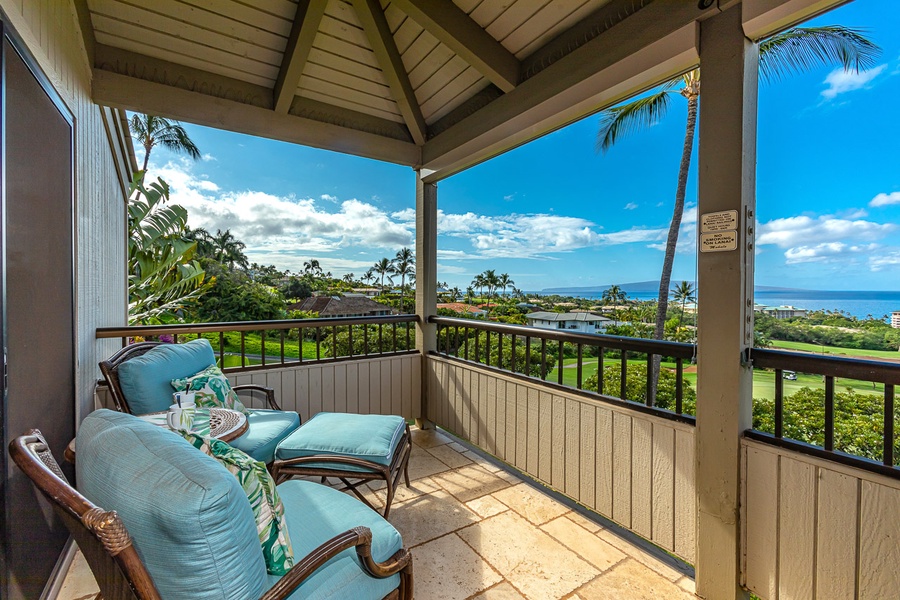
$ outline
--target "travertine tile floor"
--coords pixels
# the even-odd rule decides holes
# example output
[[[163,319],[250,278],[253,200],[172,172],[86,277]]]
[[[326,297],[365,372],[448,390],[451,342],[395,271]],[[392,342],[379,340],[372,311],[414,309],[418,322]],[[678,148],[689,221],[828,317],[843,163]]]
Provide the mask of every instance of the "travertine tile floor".
[[[413,430],[414,446],[410,467],[411,489],[400,484],[390,518],[414,556],[415,597],[420,600],[555,600],[612,600],[688,600],[694,597],[694,582],[676,562],[648,546],[633,543],[613,525],[592,519],[545,493],[538,484],[528,483],[437,430]],[[60,599],[75,600],[94,598],[97,588],[80,556],[72,566]],[[383,506],[381,485],[372,485],[366,496],[377,506]]]

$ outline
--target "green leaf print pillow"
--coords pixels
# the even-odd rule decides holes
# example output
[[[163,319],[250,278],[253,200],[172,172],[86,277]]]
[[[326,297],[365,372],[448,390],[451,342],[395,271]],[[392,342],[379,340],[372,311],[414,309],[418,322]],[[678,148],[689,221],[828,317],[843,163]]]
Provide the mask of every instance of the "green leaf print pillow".
[[[186,378],[172,380],[171,384],[176,391],[182,391],[195,392],[195,402],[198,407],[215,408],[225,408],[235,410],[245,414],[250,414],[247,408],[241,403],[226,377],[216,365],[212,365],[198,373]]]
[[[256,522],[261,547],[268,574],[283,575],[294,565],[293,553],[284,513],[284,508],[274,481],[262,462],[253,460],[250,456],[220,440],[201,436],[188,432],[179,432],[186,440],[201,451],[215,459],[234,475],[246,494],[251,506]]]

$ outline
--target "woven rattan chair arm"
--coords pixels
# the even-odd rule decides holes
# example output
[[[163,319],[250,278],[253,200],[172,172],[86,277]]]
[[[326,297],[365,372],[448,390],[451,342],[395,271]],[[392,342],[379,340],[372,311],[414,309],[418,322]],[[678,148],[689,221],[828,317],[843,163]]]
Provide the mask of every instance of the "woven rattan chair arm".
[[[266,396],[266,401],[270,408],[280,411],[282,410],[275,399],[275,393],[273,388],[269,388],[258,384],[244,384],[235,386],[232,389],[239,395],[243,392],[263,392]]]
[[[300,584],[326,562],[340,553],[350,548],[357,547],[357,552],[362,557],[360,545],[364,547],[366,553],[370,555],[372,533],[367,527],[357,527],[338,535],[319,546],[300,561],[269,590],[259,600],[281,600],[291,595]],[[392,575],[400,570],[389,572],[378,563],[370,560],[376,566],[376,570],[385,574],[377,575],[370,570],[366,562],[363,563],[371,575],[381,578]]]

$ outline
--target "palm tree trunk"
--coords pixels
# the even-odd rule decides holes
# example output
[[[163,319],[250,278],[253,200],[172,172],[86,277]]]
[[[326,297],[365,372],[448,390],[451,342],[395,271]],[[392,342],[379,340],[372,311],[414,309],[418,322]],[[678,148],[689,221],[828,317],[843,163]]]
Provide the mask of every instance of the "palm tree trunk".
[[[687,179],[691,160],[697,117],[698,102],[697,97],[689,97],[686,130],[678,178],[675,202],[672,219],[668,233],[664,261],[660,281],[656,319],[654,333],[654,339],[663,340],[665,323],[668,306],[668,293],[681,223],[683,214]],[[655,404],[655,399],[661,360],[661,356],[655,356],[653,360],[653,376],[651,380],[652,385],[648,393],[651,403]]]

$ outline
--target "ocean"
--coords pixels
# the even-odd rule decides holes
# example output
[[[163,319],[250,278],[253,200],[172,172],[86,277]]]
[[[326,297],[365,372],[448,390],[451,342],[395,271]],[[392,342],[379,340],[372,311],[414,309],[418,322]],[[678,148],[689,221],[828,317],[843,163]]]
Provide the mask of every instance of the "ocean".
[[[885,315],[889,318],[892,311],[900,311],[900,291],[835,291],[813,290],[783,290],[776,291],[767,290],[755,292],[755,302],[769,306],[790,305],[807,310],[838,310],[846,312],[858,318],[867,318],[870,314],[877,319]],[[637,292],[628,294],[629,299],[646,300],[655,300],[658,295],[654,292]],[[599,295],[589,297],[600,299]]]

